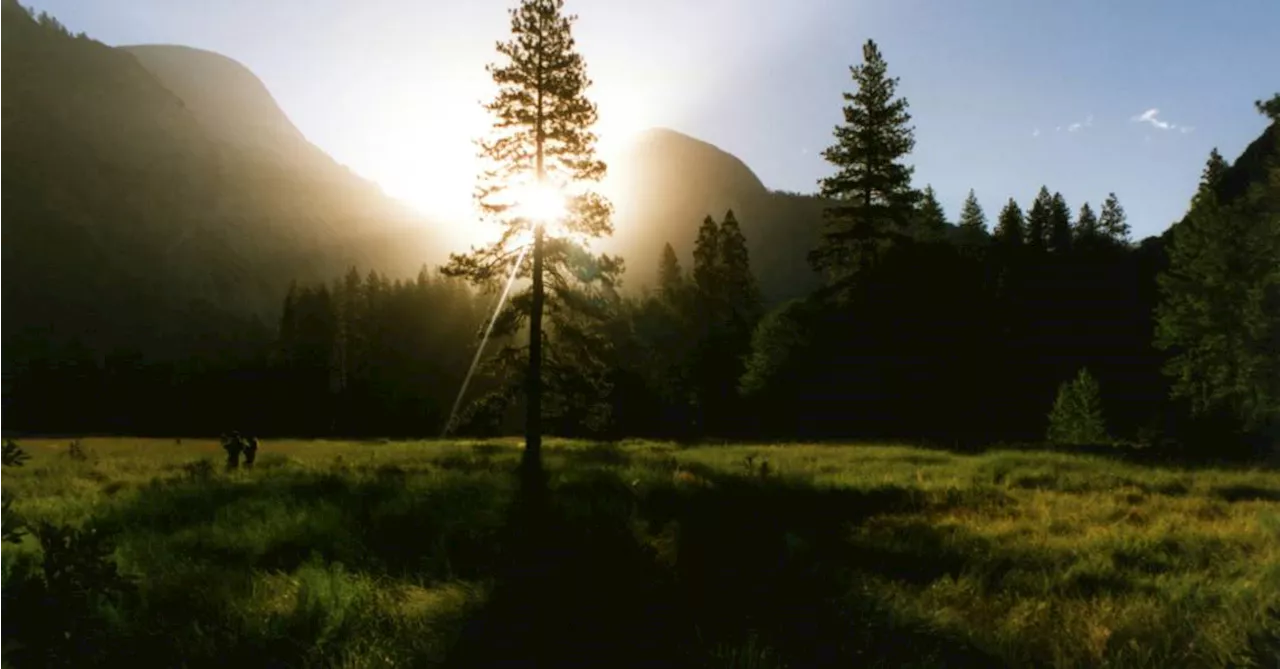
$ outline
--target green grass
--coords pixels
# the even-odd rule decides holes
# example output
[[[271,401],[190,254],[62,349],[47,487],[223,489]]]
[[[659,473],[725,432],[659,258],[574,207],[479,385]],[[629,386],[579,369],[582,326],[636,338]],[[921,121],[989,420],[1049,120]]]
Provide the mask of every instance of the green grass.
[[[6,666],[315,666],[320,667],[481,666],[537,657],[551,666],[625,666],[643,663],[705,667],[960,666],[1272,667],[1280,656],[1280,474],[1272,471],[1160,469],[1099,458],[1019,451],[966,455],[901,447],[792,445],[683,448],[645,441],[611,446],[555,441],[547,448],[549,507],[523,494],[512,472],[520,454],[517,441],[396,443],[265,441],[255,470],[224,473],[217,443],[194,440],[87,439],[87,459],[71,458],[65,442],[23,441],[32,458],[22,467],[4,469],[3,487],[23,520],[92,528],[113,539],[106,556],[123,578],[114,579],[78,565],[46,579],[41,547],[32,535],[3,549]],[[69,552],[89,555],[92,540],[71,540]]]

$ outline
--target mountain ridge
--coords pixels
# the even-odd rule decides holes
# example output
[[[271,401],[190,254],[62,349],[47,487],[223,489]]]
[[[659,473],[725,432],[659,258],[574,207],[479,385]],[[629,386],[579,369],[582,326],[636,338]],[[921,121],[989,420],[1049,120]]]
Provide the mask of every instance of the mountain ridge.
[[[445,256],[424,219],[330,159],[319,160],[300,133],[276,132],[285,151],[252,151],[214,137],[186,102],[140,62],[136,54],[70,33],[54,20],[38,20],[14,0],[3,0],[2,9],[4,97],[3,202],[6,213],[3,298],[10,309],[4,330],[6,371],[25,358],[79,341],[97,349],[169,350],[196,328],[182,324],[188,318],[274,317],[291,280],[327,280],[353,264],[403,275]]]

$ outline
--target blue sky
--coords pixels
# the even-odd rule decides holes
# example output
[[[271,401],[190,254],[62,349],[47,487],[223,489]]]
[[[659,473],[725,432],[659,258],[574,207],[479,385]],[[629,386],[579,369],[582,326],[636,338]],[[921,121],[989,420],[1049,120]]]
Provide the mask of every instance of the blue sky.
[[[769,187],[810,192],[829,170],[818,154],[829,143],[861,44],[869,37],[878,41],[914,117],[916,181],[933,185],[953,219],[968,189],[975,189],[991,220],[1009,196],[1028,204],[1042,183],[1062,193],[1075,209],[1086,199],[1096,206],[1110,190],[1118,193],[1138,237],[1158,233],[1183,214],[1206,156],[1215,145],[1232,160],[1266,125],[1251,103],[1280,89],[1280,3],[1275,0],[1074,0],[1067,2],[1029,0],[567,0],[567,9],[580,15],[576,30],[600,106],[606,151],[645,126],[666,126],[711,142],[745,160]],[[470,139],[484,129],[477,102],[490,90],[482,67],[494,58],[493,44],[507,35],[506,0],[255,0],[26,1],[106,44],[174,43],[216,50],[245,64],[263,80],[291,119],[312,141],[392,193],[447,215],[468,203]]]

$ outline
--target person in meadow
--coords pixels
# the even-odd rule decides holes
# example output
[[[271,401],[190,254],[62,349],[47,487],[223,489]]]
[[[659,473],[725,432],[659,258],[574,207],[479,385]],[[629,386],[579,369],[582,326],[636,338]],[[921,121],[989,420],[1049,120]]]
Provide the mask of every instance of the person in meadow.
[[[245,449],[245,445],[237,431],[233,431],[223,436],[222,441],[222,446],[227,453],[226,468],[228,471],[233,470],[238,468],[241,454]]]
[[[258,440],[253,436],[248,436],[244,442],[244,467],[252,470],[258,448]]]

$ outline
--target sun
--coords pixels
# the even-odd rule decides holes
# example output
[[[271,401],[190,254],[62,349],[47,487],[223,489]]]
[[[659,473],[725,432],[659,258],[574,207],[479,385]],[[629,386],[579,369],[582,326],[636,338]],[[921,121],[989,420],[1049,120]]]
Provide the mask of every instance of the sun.
[[[563,190],[548,182],[535,183],[516,185],[510,189],[510,197],[514,213],[521,218],[528,219],[532,224],[551,226],[563,219],[567,212],[566,205],[566,195]]]

